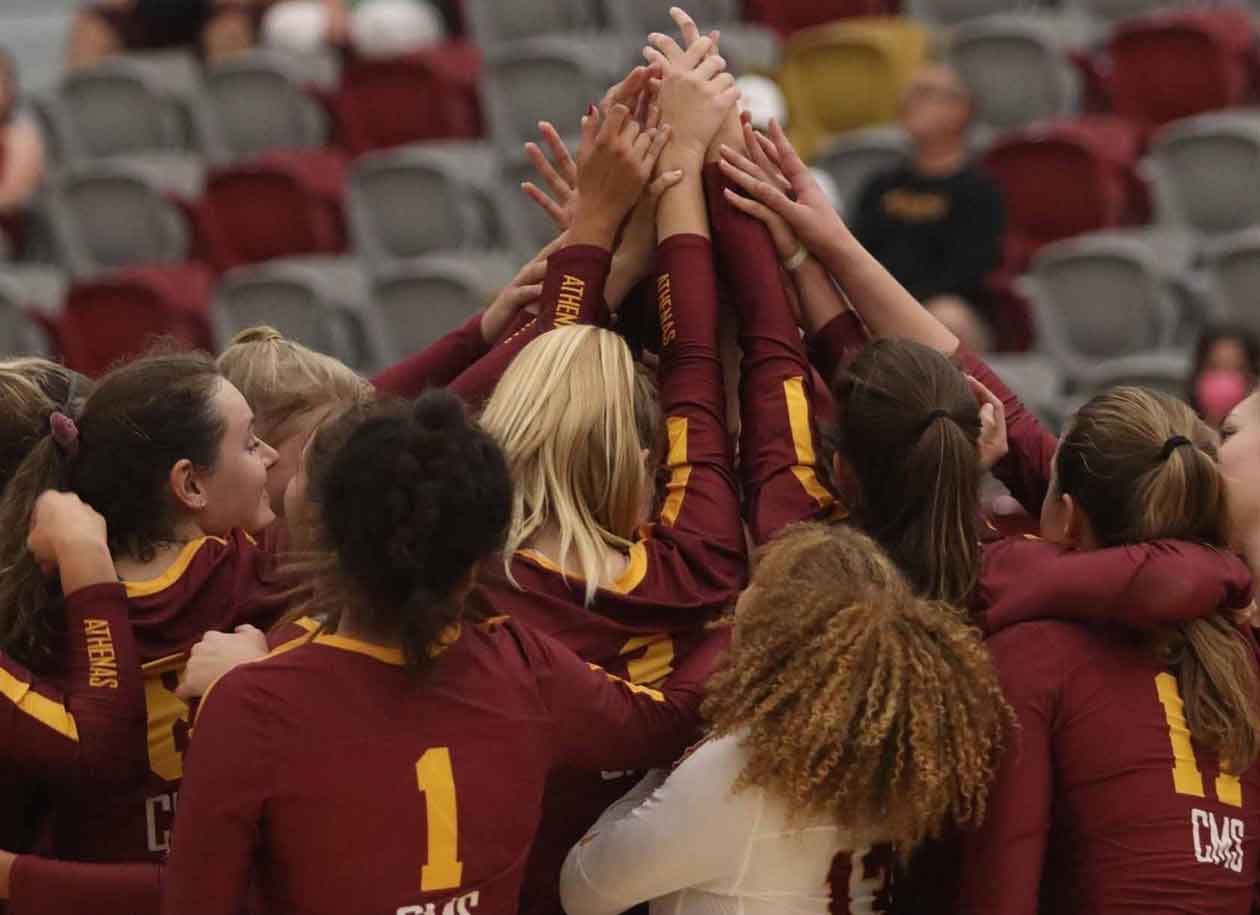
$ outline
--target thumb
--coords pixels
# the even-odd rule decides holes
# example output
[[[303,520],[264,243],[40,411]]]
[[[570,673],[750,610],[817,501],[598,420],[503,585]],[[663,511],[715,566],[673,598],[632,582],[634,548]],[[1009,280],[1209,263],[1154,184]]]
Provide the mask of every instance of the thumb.
[[[994,408],[992,404],[986,403],[979,409],[982,426],[991,426],[995,424],[996,417]]]
[[[181,679],[175,691],[175,696],[180,699],[186,701],[193,699],[198,698],[197,692],[190,688],[186,679]]]
[[[235,628],[233,632],[240,634],[253,634],[262,635],[262,632],[254,626],[249,624],[244,624]]]
[[[648,192],[651,199],[656,201],[667,190],[675,185],[682,180],[684,174],[682,170],[674,170],[662,174],[655,179],[649,186]]]

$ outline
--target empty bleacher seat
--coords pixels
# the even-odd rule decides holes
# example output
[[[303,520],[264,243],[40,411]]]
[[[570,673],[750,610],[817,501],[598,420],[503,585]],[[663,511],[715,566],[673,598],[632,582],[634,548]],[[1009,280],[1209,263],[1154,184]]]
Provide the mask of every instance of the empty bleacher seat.
[[[161,163],[115,160],[76,167],[59,176],[52,184],[48,200],[54,238],[60,262],[75,277],[85,277],[109,268],[185,261],[191,251],[192,233],[184,212],[171,196],[192,190],[189,186],[171,189],[160,181]],[[195,176],[171,162],[170,181],[188,184]]]
[[[1217,239],[1205,246],[1203,275],[1208,299],[1206,309],[1212,318],[1245,324],[1260,334],[1260,228],[1253,228]]]
[[[1032,16],[1000,15],[966,22],[954,31],[949,58],[973,94],[977,125],[1001,130],[1021,127],[1034,122],[1075,114],[1081,100],[1079,75],[1060,47],[1058,34],[1045,20]]]
[[[289,338],[336,357],[352,367],[367,372],[383,366],[387,348],[378,318],[368,303],[369,293],[363,272],[352,258],[289,258],[237,268],[224,276],[215,291],[212,309],[216,337],[221,345],[242,329],[261,324],[273,326]]]
[[[1140,221],[1142,196],[1135,172],[1138,147],[1137,134],[1129,124],[1113,118],[1093,116],[1067,121],[1037,125],[1002,136],[985,153],[982,163],[1002,188],[1007,217],[1006,262],[1019,270],[1042,245],[1087,232],[1133,224]]]
[[[1031,9],[1036,5],[1026,0],[909,0],[907,12],[916,17],[937,26],[951,26],[984,17],[1006,13],[1013,13]]]
[[[600,0],[532,0],[528,3],[503,2],[503,0],[465,0],[465,14],[470,24],[473,37],[482,46],[488,48],[506,42],[542,35],[571,32],[596,32],[603,26]]]
[[[1219,235],[1238,231],[1260,222],[1260,118],[1237,113],[1218,113],[1202,115],[1172,123],[1159,132],[1153,140],[1149,157],[1145,164],[1155,183],[1157,211],[1160,221],[1198,234]]]
[[[254,52],[236,56],[210,69],[206,75],[206,95],[212,128],[212,147],[206,152],[216,159],[233,159],[277,150],[288,151],[320,148],[329,141],[328,116],[317,100],[304,91],[295,70],[282,55]]]
[[[1107,83],[1112,107],[1117,113],[1152,129],[1195,114],[1238,106],[1248,100],[1252,91],[1252,55],[1256,39],[1249,12],[1243,8],[1222,7],[1173,10],[1124,22],[1118,25],[1109,43],[1106,56]]]
[[[538,120],[548,120],[563,134],[576,132],[588,106],[602,98],[609,86],[617,82],[635,62],[626,45],[606,41],[576,43],[563,36],[545,36],[504,45],[488,52],[482,83],[482,99],[493,138],[502,149],[511,149],[536,136]]]
[[[200,207],[201,222],[209,261],[218,270],[290,256],[343,253],[347,248],[347,234],[343,200],[347,171],[344,155],[337,150],[273,153],[211,170]]]
[[[460,144],[416,145],[373,154],[356,162],[351,175],[349,195],[352,231],[356,250],[374,266],[444,250],[489,248],[498,241],[498,224],[493,202],[498,163],[493,151],[482,144]]]
[[[774,29],[785,38],[799,31],[843,19],[891,14],[898,12],[898,4],[889,0],[744,0],[745,15],[749,20],[763,23]]]
[[[551,217],[521,191],[521,183],[532,180],[537,186],[541,179],[522,148],[505,151],[500,160],[500,187],[498,199],[506,243],[522,255],[532,256],[557,236],[559,230]],[[577,151],[579,137],[570,137],[566,144],[571,151]]]
[[[520,265],[518,261],[493,254],[448,253],[423,257],[384,270],[374,280],[374,303],[384,325],[391,346],[391,358],[398,359],[423,348],[457,327],[473,314],[487,306],[501,289],[511,281]]]
[[[8,357],[17,355],[48,356],[52,354],[48,337],[28,312],[27,292],[19,282],[10,278],[0,271],[0,357]]]
[[[780,81],[789,104],[792,137],[802,155],[809,160],[830,135],[895,119],[906,83],[925,59],[929,34],[923,26],[910,20],[886,17],[847,20],[798,32],[786,43]]]
[[[429,49],[425,49],[397,58],[368,60],[360,58],[348,59],[342,71],[340,84],[329,100],[335,113],[341,143],[352,156],[410,143],[441,139],[472,139],[481,135],[478,92],[481,64],[480,51],[469,45],[453,42]]]
[[[144,152],[185,150],[189,148],[189,126],[185,112],[175,94],[165,89],[156,73],[136,60],[110,59],[89,70],[66,74],[51,110],[63,151],[70,158],[80,160]]]
[[[1020,283],[1033,304],[1040,347],[1055,359],[1072,382],[1090,384],[1097,378],[1097,364],[1103,360],[1167,348],[1173,344],[1180,317],[1178,307],[1167,282],[1168,275],[1155,250],[1136,236],[1099,232],[1046,246],[1033,261],[1031,271]]]

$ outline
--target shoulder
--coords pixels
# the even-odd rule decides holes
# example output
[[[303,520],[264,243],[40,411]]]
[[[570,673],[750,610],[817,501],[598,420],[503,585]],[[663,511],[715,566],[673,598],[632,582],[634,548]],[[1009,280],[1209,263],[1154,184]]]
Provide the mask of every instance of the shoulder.
[[[1008,627],[985,641],[1007,697],[1014,705],[1020,697],[1056,695],[1069,681],[1074,672],[1092,663],[1105,647],[1107,639],[1084,625],[1059,621],[1036,621],[1021,623]]]

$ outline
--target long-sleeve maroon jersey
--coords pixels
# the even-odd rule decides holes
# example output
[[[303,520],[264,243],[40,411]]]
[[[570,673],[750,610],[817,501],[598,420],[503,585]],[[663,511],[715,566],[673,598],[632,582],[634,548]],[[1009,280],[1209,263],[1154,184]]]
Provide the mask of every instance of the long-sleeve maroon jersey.
[[[746,517],[754,543],[763,544],[788,524],[829,515],[836,501],[818,474],[818,437],[813,412],[815,380],[784,287],[774,246],[764,223],[733,208],[722,192],[734,187],[715,164],[704,169],[707,200],[722,273],[739,318],[739,341],[742,352],[740,391],[741,424],[740,467]]]
[[[525,549],[512,558],[514,585],[502,575],[485,575],[474,599],[486,614],[501,612],[557,639],[584,659],[636,683],[658,685],[703,639],[703,625],[734,601],[746,578],[746,553],[725,417],[725,397],[716,340],[717,295],[711,243],[701,236],[683,235],[668,239],[658,250],[657,302],[662,330],[660,389],[668,436],[666,496],[658,516],[630,548],[628,569],[620,580],[598,590],[590,607],[585,605],[585,583],[578,575],[565,575],[542,554]],[[570,770],[555,773],[548,786],[546,807],[521,900],[524,912],[559,913],[558,876],[566,853],[605,808],[633,785],[632,772],[592,773]],[[539,319],[557,324],[595,322],[601,313],[609,254],[579,245],[552,255]]]
[[[1244,915],[1250,908],[1260,869],[1256,840],[1260,835],[1260,767],[1253,765],[1238,778],[1222,772],[1217,758],[1191,739],[1176,678],[1126,633],[1051,621],[1012,626],[987,641],[1006,695],[1020,721],[990,798],[985,827],[965,839],[961,912],[971,915],[1034,915],[1037,911],[1078,915],[1176,912],[1188,915]]]
[[[153,887],[142,862],[161,862],[167,855],[193,709],[174,693],[191,647],[209,630],[230,631],[244,622],[267,627],[283,607],[273,575],[273,558],[239,530],[226,538],[208,537],[189,543],[163,575],[150,581],[124,583],[130,619],[143,676],[143,710],[146,723],[135,736],[108,749],[108,756],[119,766],[134,767],[138,774],[112,790],[98,790],[89,779],[50,792],[52,823],[50,858],[19,857],[13,869],[10,910],[15,915],[53,915],[76,910],[84,898],[95,898],[95,912],[140,915],[141,908],[109,908],[132,898],[146,898],[135,880]],[[77,862],[134,862],[124,867],[73,865]]]
[[[165,880],[162,911],[171,915],[238,915],[253,865],[265,911],[290,915],[343,915],[354,912],[400,915],[508,915],[516,911],[521,878],[538,820],[546,773],[557,766],[620,768],[667,764],[694,736],[703,684],[725,639],[713,637],[677,671],[663,693],[632,685],[585,663],[561,645],[507,618],[475,626],[465,624],[428,677],[419,683],[402,665],[402,653],[331,634],[225,675],[203,702]]]
[[[129,606],[125,590],[120,584],[100,584],[81,589],[65,597],[67,674],[63,685],[48,682],[0,654],[0,763],[14,776],[62,786],[89,782],[101,791],[135,778],[141,767],[116,751],[120,745],[133,744],[144,738],[143,692],[135,642],[128,621]]]

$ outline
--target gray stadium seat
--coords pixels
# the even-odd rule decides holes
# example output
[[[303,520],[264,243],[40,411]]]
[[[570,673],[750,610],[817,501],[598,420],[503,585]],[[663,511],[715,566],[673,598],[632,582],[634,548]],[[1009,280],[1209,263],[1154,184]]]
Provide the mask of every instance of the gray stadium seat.
[[[1021,279],[1021,287],[1032,302],[1040,348],[1056,360],[1071,382],[1088,385],[1093,381],[1099,361],[1170,347],[1177,331],[1179,312],[1154,249],[1139,238],[1113,233],[1098,233],[1052,244],[1043,249],[1033,261],[1031,272]]]
[[[897,126],[877,126],[849,131],[838,135],[824,146],[815,159],[814,166],[829,174],[836,183],[837,190],[848,212],[852,212],[862,189],[868,180],[878,174],[904,164],[910,153],[910,141],[904,130]]]
[[[51,350],[48,339],[40,328],[26,313],[29,304],[26,291],[20,283],[0,272],[0,358],[15,356],[51,356]]]
[[[537,134],[537,122],[548,120],[564,135],[578,132],[581,119],[590,103],[600,100],[608,88],[624,76],[627,68],[635,62],[625,43],[591,39],[579,43],[563,36],[547,36],[514,43],[487,52],[485,71],[481,81],[482,102],[496,143],[502,150],[511,150]]]
[[[352,234],[356,250],[374,266],[443,250],[462,249],[485,249],[493,246],[499,235],[493,201],[497,171],[497,158],[486,145],[473,143],[436,143],[403,147],[364,156],[354,164],[349,184],[349,203]]]
[[[378,319],[368,304],[368,289],[362,270],[352,258],[289,258],[238,268],[225,274],[215,292],[211,313],[220,346],[242,329],[261,324],[272,325],[285,335],[316,350],[337,357],[350,366],[367,373],[384,365],[386,346]]]
[[[1063,393],[1065,381],[1062,371],[1054,360],[1040,353],[986,354],[985,361],[1004,383],[1036,414],[1053,413]]]
[[[1094,393],[1122,385],[1133,385],[1152,389],[1184,399],[1192,361],[1188,350],[1161,349],[1102,361],[1095,366],[1091,375],[1091,385]]]
[[[910,0],[908,12],[915,17],[938,26],[952,26],[983,17],[1007,13],[1014,13],[1034,9],[1036,4],[1027,0]]]
[[[1220,235],[1239,231],[1260,222],[1260,117],[1237,113],[1212,113],[1193,117],[1170,124],[1156,135],[1144,167],[1154,182],[1158,221],[1167,225],[1179,225],[1200,235]]]
[[[212,127],[211,147],[206,154],[219,161],[249,156],[272,150],[318,149],[327,143],[329,132],[328,118],[318,102],[302,90],[298,74],[287,58],[269,52],[252,52],[234,57],[208,70],[205,82]]]
[[[1204,277],[1211,315],[1217,319],[1227,319],[1245,324],[1260,334],[1260,228],[1251,228],[1240,233],[1215,240],[1204,248]]]
[[[570,32],[597,31],[603,26],[598,0],[531,0],[527,3],[507,2],[503,0],[467,0],[463,6],[473,35],[482,47],[489,48],[502,43],[542,35]]]
[[[475,313],[485,308],[505,285],[510,282],[521,265],[517,260],[490,254],[443,254],[419,258],[386,270],[377,276],[374,282],[374,301],[390,342],[391,358],[400,359],[423,348],[457,327]]]
[[[165,194],[175,189],[161,181],[164,162],[113,160],[70,169],[52,182],[48,205],[54,240],[61,264],[78,279],[107,269],[135,265],[179,262],[187,258],[190,241],[189,228],[180,209]],[[173,182],[191,182],[195,177],[184,161],[167,176]]]
[[[56,268],[40,264],[18,263],[0,264],[0,279],[11,293],[16,290],[18,296],[17,301],[25,308],[37,311],[51,318],[61,314],[69,284],[68,276]]]
[[[1027,16],[1000,15],[966,22],[955,30],[950,47],[950,60],[973,93],[978,125],[998,129],[1012,129],[1040,120],[1072,114],[1079,108],[1080,80],[1075,69],[1062,52],[1057,31],[1041,18]]]
[[[66,156],[79,160],[154,151],[174,151],[188,148],[187,126],[178,98],[164,90],[155,71],[136,61],[120,58],[107,60],[93,69],[66,74],[58,93],[57,108],[62,119]]]

